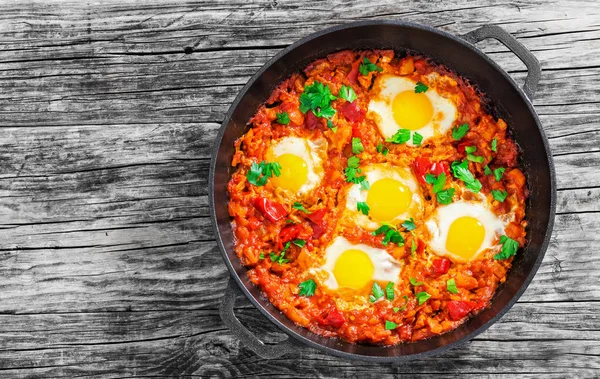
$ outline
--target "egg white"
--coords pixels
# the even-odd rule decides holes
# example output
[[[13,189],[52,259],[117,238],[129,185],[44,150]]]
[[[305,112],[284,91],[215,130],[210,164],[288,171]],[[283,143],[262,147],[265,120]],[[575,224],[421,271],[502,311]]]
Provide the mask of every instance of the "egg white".
[[[439,256],[446,256],[455,261],[463,262],[464,258],[457,256],[446,249],[446,242],[451,224],[457,219],[463,217],[471,217],[477,219],[485,227],[485,233],[483,241],[480,247],[471,259],[476,260],[482,252],[492,247],[492,243],[495,238],[505,234],[506,222],[502,220],[491,211],[487,202],[473,202],[460,200],[447,205],[443,205],[438,207],[432,216],[425,224],[431,234],[431,239],[429,245],[432,251]]]
[[[316,187],[321,181],[324,175],[323,160],[326,155],[327,143],[324,139],[309,140],[309,139],[293,136],[288,136],[273,142],[267,152],[267,159],[274,160],[278,157],[285,154],[291,154],[300,158],[306,162],[308,170],[307,181],[301,186],[297,192],[299,194],[305,194]]]
[[[401,270],[400,262],[396,260],[388,253],[382,249],[375,248],[365,244],[353,244],[343,237],[338,235],[333,241],[325,250],[325,264],[316,270],[329,274],[323,282],[325,286],[332,290],[337,290],[339,286],[333,272],[336,263],[339,257],[347,250],[354,249],[362,251],[368,255],[374,267],[374,272],[371,280],[380,281],[393,282],[397,281]]]
[[[373,88],[379,89],[379,93],[375,95],[369,104],[368,111],[368,116],[375,121],[382,136],[387,139],[393,136],[400,128],[393,117],[392,102],[398,93],[409,90],[414,91],[416,84],[413,80],[403,77],[388,75],[380,75],[376,80]],[[405,144],[413,146],[412,137],[413,133],[416,132],[423,136],[423,141],[434,136],[445,134],[453,125],[457,117],[457,110],[455,104],[450,100],[441,96],[434,88],[430,88],[424,93],[431,102],[434,111],[432,119],[426,125],[419,129],[411,131],[411,139]]]
[[[394,220],[388,222],[395,223],[406,220],[410,218],[418,218],[422,212],[423,208],[423,199],[420,191],[420,187],[410,169],[393,166],[389,164],[373,164],[363,168],[363,172],[368,182],[372,185],[379,180],[387,178],[396,180],[402,183],[412,191],[412,204],[406,212],[397,216]],[[381,224],[365,215],[357,210],[357,202],[366,202],[368,193],[368,190],[363,190],[359,184],[355,184],[349,189],[346,200],[346,214],[355,224],[367,230],[376,230]]]

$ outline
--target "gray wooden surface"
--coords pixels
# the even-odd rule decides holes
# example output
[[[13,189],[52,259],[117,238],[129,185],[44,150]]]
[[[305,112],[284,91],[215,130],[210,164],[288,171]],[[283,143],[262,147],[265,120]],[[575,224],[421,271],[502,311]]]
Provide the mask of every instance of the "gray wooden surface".
[[[551,378],[600,376],[600,114],[600,4],[593,1],[418,1],[257,1],[139,2],[125,0],[108,2],[0,2],[0,378],[43,377],[198,377],[349,378],[409,376],[414,377],[528,377]],[[556,164],[559,192],[555,231],[542,266],[525,295],[503,319],[470,343],[434,358],[399,365],[360,363],[334,358],[305,347],[295,355],[269,361],[258,358],[236,340],[221,323],[217,309],[229,276],[217,250],[208,216],[207,183],[210,147],[229,104],[249,77],[276,52],[303,36],[326,27],[360,19],[392,19],[418,22],[460,35],[488,22],[501,25],[535,53],[544,69],[535,105],[549,138]],[[238,304],[240,318],[270,343],[285,338],[243,299]],[[478,45],[521,83],[526,68],[500,44],[487,40]]]

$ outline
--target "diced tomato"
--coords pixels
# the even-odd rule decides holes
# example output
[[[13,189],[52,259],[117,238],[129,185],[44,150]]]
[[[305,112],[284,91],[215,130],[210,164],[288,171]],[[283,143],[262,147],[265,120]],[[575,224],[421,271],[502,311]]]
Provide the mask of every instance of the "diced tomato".
[[[458,321],[465,317],[472,310],[476,304],[472,302],[464,301],[450,301],[447,303],[447,307],[450,318],[455,321]]]
[[[359,67],[361,63],[361,59],[357,59],[352,65],[351,71],[348,73],[347,77],[349,81],[353,84],[357,84],[357,79],[359,71]]]
[[[450,262],[448,259],[444,258],[436,258],[438,259],[434,259],[432,263],[433,273],[437,276],[447,273],[450,267]]]
[[[260,211],[260,213],[271,222],[276,222],[282,219],[287,216],[288,212],[282,204],[275,202],[263,197],[258,197],[254,199],[253,205]]]
[[[301,230],[301,226],[298,224],[291,224],[293,225],[288,225],[283,228],[280,232],[279,234],[278,245],[279,249],[283,249],[285,243],[297,238]]]
[[[428,158],[424,157],[417,157],[413,162],[412,166],[419,183],[426,184],[425,176],[429,173],[436,175],[436,176],[443,172],[448,176],[450,175],[448,163],[444,162],[431,162]]]
[[[318,125],[319,121],[315,114],[310,110],[306,113],[305,118],[305,124],[306,128],[311,130],[315,129]]]
[[[457,150],[461,153],[463,154],[465,153],[465,149],[468,145],[469,146],[475,145],[472,142],[468,141],[462,141],[464,142],[460,142],[457,146]]]
[[[261,222],[261,221],[254,217],[249,217],[248,222],[250,229],[254,230],[258,228],[260,226]]]
[[[317,239],[321,237],[325,232],[325,225],[324,227],[323,223],[312,223],[313,234],[312,237],[313,239]]]
[[[412,324],[406,324],[401,326],[396,329],[401,339],[401,340],[405,341],[413,339],[412,338]]]
[[[306,215],[307,218],[314,223],[320,223],[323,219],[326,212],[326,209],[324,208],[319,210],[318,210],[310,214]]]
[[[324,320],[324,324],[327,325],[337,328],[341,327],[344,324],[345,320],[343,314],[334,306],[332,306],[327,316]]]
[[[355,99],[355,101],[351,103],[347,102],[341,107],[341,111],[344,116],[350,121],[356,123],[361,122],[364,120],[366,112],[359,108]]]
[[[352,137],[358,138],[362,138],[362,134],[357,126],[353,126],[352,129]]]

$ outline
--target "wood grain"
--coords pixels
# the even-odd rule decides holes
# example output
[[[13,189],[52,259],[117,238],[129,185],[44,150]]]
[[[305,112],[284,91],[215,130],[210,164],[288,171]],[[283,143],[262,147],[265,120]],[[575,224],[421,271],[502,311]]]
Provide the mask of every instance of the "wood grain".
[[[117,3],[44,2],[0,3],[0,318],[0,377],[102,377],[193,377],[360,378],[370,376],[427,378],[433,375],[456,378],[537,377],[535,378],[600,377],[600,259],[594,249],[600,242],[600,143],[598,77],[600,73],[600,5],[593,1],[488,1],[400,2],[388,0],[355,1],[255,1],[139,2],[125,0]],[[222,324],[217,311],[228,277],[217,248],[208,216],[207,183],[210,148],[227,108],[251,75],[279,50],[302,37],[329,26],[362,20],[393,19],[424,23],[458,35],[490,22],[504,27],[537,56],[544,70],[534,104],[546,131],[555,160],[559,190],[555,230],[543,264],[528,290],[510,312],[483,334],[466,345],[433,358],[402,365],[359,363],[327,356],[305,347],[294,356],[262,361],[236,340]],[[269,344],[285,338],[243,298],[237,304],[239,318]],[[483,41],[477,45],[521,83],[526,74],[524,65],[497,41]]]

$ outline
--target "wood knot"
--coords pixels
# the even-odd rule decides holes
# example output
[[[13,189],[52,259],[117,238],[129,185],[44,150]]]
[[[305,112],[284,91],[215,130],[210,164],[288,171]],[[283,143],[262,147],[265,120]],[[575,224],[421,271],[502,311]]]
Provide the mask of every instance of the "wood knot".
[[[553,279],[558,279],[562,271],[561,262],[560,260],[555,257],[554,256],[554,261],[552,264],[552,275]]]
[[[194,52],[194,48],[190,46],[188,46],[184,48],[184,53],[187,54],[192,54]]]

